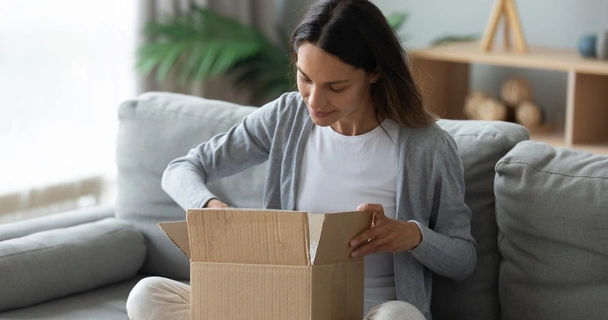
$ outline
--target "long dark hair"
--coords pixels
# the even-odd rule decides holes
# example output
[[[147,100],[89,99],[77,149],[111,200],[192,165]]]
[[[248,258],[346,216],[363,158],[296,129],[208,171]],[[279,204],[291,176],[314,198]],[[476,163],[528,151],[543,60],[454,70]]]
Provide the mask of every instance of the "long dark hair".
[[[358,68],[362,68],[368,72],[378,72],[380,76],[377,82],[371,85],[371,97],[374,102],[376,113],[392,120],[402,125],[418,128],[427,126],[435,121],[436,117],[424,108],[423,99],[410,71],[406,53],[380,10],[368,0],[325,0],[313,5],[295,29],[291,37],[291,60],[294,65],[297,61],[297,51],[300,45],[307,42],[312,44],[335,56],[345,63]]]

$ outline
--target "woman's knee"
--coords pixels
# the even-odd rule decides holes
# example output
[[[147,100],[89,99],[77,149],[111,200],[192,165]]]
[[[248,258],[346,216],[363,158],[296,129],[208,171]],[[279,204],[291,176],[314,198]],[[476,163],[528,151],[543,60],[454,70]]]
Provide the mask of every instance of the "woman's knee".
[[[413,320],[423,320],[426,318],[424,316],[416,307],[409,303],[402,301],[388,301],[377,306],[371,309],[363,320],[390,320],[394,319]]]
[[[156,291],[163,287],[164,283],[169,280],[161,277],[148,277],[139,281],[133,288],[129,294],[126,305],[128,315],[132,319],[141,319],[142,312],[150,307],[149,305],[155,300],[150,298],[155,294]]]

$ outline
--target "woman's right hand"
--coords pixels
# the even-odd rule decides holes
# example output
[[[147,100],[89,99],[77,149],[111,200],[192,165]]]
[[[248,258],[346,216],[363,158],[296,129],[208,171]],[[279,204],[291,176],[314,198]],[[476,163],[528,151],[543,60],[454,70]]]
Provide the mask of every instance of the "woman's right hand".
[[[230,207],[226,204],[216,199],[210,199],[204,207],[205,208],[228,208]]]

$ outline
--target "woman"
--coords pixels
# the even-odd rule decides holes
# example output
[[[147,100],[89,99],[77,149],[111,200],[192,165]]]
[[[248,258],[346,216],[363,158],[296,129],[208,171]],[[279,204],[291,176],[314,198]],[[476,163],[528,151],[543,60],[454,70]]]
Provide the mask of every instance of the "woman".
[[[265,208],[320,212],[347,211],[356,208],[374,213],[375,219],[372,227],[350,241],[353,257],[365,257],[365,303],[366,319],[430,319],[431,283],[433,273],[459,280],[471,275],[476,265],[475,243],[470,232],[471,212],[464,202],[463,170],[453,139],[435,124],[435,117],[424,110],[421,96],[407,64],[405,53],[380,10],[367,0],[328,0],[314,5],[295,30],[291,38],[292,58],[297,75],[298,92],[287,93],[252,113],[238,125],[191,150],[187,155],[171,162],[163,176],[163,189],[184,208],[209,207],[228,207],[205,187],[206,183],[238,172],[265,161],[269,163],[263,203]],[[189,287],[168,279],[149,278],[141,281],[130,294],[127,306],[130,318],[189,318]]]

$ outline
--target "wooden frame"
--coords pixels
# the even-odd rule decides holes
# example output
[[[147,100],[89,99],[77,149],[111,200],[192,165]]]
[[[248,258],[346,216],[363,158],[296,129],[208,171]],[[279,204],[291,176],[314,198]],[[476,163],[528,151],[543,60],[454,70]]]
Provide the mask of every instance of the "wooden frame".
[[[481,48],[483,52],[489,52],[492,47],[500,18],[504,15],[504,34],[505,48],[510,50],[510,31],[512,30],[514,33],[516,49],[521,54],[526,54],[528,51],[517,9],[514,0],[496,0],[481,42]]]

